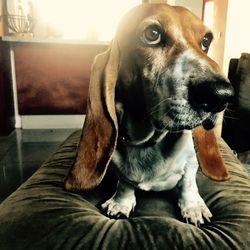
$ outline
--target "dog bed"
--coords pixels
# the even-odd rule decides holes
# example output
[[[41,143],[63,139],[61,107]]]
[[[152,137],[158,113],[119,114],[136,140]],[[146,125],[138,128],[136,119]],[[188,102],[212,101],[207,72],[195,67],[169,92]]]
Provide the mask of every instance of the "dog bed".
[[[145,250],[174,249],[237,249],[242,250],[250,248],[250,189],[249,176],[244,167],[221,138],[219,141],[219,146],[231,176],[231,180],[224,182],[217,182],[210,180],[199,171],[197,175],[197,182],[201,194],[213,215],[211,222],[198,227],[183,221],[177,203],[177,199],[174,191],[162,192],[137,192],[137,206],[129,219],[110,219],[104,216],[97,207],[102,202],[111,196],[116,186],[116,178],[112,172],[108,173],[100,186],[94,190],[82,193],[71,193],[63,190],[63,183],[75,157],[77,146],[81,131],[76,131],[63,143],[49,160],[43,164],[40,169],[0,205],[0,249],[7,250],[30,249],[34,250],[45,249],[61,250],[78,249],[141,249]]]

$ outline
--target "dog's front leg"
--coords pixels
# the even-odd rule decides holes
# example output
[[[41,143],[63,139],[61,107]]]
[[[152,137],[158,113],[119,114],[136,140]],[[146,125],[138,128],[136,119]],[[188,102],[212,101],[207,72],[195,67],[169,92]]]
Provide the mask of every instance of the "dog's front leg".
[[[178,186],[180,192],[179,203],[179,208],[180,206],[182,216],[186,219],[187,222],[190,222],[196,225],[196,226],[204,223],[204,218],[208,221],[210,221],[209,217],[213,217],[210,211],[201,197],[198,191],[198,189],[196,181],[196,175],[198,168],[198,163],[196,158],[195,156],[186,164],[185,168],[185,172]]]
[[[134,208],[136,204],[135,191],[133,186],[127,183],[120,181],[119,180],[117,187],[117,189],[115,193],[111,198],[101,205],[102,210],[110,217],[121,218],[119,217],[124,217],[124,216],[128,218],[130,213]]]

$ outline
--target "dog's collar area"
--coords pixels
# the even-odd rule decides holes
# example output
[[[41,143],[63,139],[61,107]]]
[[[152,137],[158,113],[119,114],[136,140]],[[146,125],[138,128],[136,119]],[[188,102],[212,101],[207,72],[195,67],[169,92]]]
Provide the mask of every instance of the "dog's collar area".
[[[123,147],[129,146],[130,147],[150,147],[155,145],[156,143],[157,142],[152,140],[154,133],[155,132],[152,132],[152,136],[149,137],[139,141],[137,140],[132,140],[127,132],[127,130],[123,123],[121,124],[119,128],[118,139],[118,144]]]
[[[152,147],[162,140],[166,135],[168,133],[167,129],[166,131],[159,130],[155,130],[153,134],[148,140],[144,141],[140,142],[142,143],[135,142],[130,139],[129,140],[129,136],[125,136],[122,134],[121,133],[118,137],[118,140],[119,144],[123,146],[140,147]]]
[[[148,140],[145,142],[140,143],[136,143],[121,135],[119,137],[118,135],[118,140],[119,144],[123,146],[138,147],[152,147],[158,142],[152,138],[154,137],[152,137]]]

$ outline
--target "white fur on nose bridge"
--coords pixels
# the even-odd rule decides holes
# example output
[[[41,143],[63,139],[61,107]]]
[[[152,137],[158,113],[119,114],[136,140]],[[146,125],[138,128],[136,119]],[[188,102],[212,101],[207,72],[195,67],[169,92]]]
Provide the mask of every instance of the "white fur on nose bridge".
[[[192,74],[198,71],[199,69],[199,73],[202,74],[202,72],[204,72],[208,69],[212,70],[213,71],[211,66],[210,65],[207,60],[206,60],[197,53],[194,49],[190,48],[188,48],[180,54],[176,60],[173,73],[175,77],[179,78],[180,77],[187,77]]]

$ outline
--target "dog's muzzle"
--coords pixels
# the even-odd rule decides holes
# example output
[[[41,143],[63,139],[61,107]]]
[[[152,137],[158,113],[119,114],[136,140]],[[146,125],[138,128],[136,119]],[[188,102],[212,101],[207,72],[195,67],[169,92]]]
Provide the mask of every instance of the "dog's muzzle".
[[[196,81],[190,82],[189,87],[189,101],[194,110],[200,111],[209,112],[214,114],[223,111],[226,107],[229,102],[231,102],[234,96],[234,91],[232,86],[226,79],[219,77],[213,77],[215,78],[208,79],[201,81]]]

